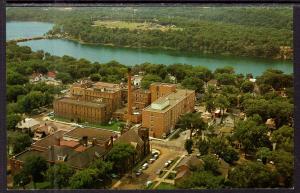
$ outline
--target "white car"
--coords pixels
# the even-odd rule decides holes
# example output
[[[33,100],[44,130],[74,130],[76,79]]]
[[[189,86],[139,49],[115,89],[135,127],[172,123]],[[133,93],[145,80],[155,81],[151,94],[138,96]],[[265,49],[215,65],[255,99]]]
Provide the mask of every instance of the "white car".
[[[164,166],[167,167],[170,165],[167,161]]]
[[[146,164],[143,164],[142,169],[144,170],[148,168],[148,163],[144,163]]]

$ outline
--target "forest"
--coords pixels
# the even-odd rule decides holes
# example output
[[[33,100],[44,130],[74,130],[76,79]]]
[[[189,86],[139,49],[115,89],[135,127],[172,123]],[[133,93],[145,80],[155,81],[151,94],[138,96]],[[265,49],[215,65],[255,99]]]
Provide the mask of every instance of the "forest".
[[[58,8],[28,8],[24,9],[14,8],[7,8],[7,21],[37,21],[52,22],[56,25],[47,33],[53,35],[59,35],[65,38],[93,44],[107,44],[120,47],[147,48],[158,48],[205,54],[241,56],[245,56],[278,59],[292,59],[293,55],[291,50],[293,46],[292,42],[293,38],[292,25],[292,9],[288,7],[206,7],[163,7],[117,7],[75,8],[70,9]],[[139,23],[143,23],[147,22],[164,26],[174,26],[182,30],[173,30],[171,29],[164,31],[158,29],[146,30],[137,29],[131,30],[125,27],[119,27],[111,28],[103,26],[93,26],[95,21],[122,21]],[[286,47],[288,51],[282,48]]]

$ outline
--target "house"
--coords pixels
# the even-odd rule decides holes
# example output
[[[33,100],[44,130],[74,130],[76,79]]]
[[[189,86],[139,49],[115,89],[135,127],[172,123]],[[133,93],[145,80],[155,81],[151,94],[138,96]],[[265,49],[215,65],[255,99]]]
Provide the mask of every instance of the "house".
[[[135,148],[136,152],[135,163],[136,163],[144,159],[150,152],[149,134],[149,130],[147,128],[137,127],[133,127],[121,135],[116,141],[117,142],[130,144]]]
[[[46,77],[47,75],[47,79],[50,80],[55,80],[56,78],[56,72],[52,71],[48,71]]]
[[[48,123],[46,122],[42,124],[34,131],[34,135],[33,140],[36,141],[41,139],[46,136],[50,135],[57,131],[57,126],[52,123]]]
[[[43,157],[50,163],[59,163],[63,162],[75,169],[80,170],[88,167],[91,162],[96,159],[104,159],[107,153],[109,152],[113,145],[113,143],[117,136],[114,132],[109,131],[101,129],[83,128],[75,128],[75,129],[68,131],[59,130],[33,143],[29,148],[22,152],[10,158],[10,164],[12,173],[18,172],[22,166],[27,157],[33,155],[37,155]]]
[[[191,175],[192,171],[199,167],[203,166],[204,162],[195,155],[189,155],[186,157],[177,165],[176,170],[175,184],[177,184],[184,181],[186,179]]]
[[[29,130],[33,131],[40,126],[40,122],[35,119],[31,118],[25,118],[16,125],[17,128],[24,130],[31,129]]]
[[[276,124],[274,119],[272,118],[271,118],[267,119],[267,121],[265,123],[266,126],[270,129],[276,129]]]
[[[217,81],[216,79],[212,79],[207,82],[207,86],[211,86],[216,87],[218,82]]]

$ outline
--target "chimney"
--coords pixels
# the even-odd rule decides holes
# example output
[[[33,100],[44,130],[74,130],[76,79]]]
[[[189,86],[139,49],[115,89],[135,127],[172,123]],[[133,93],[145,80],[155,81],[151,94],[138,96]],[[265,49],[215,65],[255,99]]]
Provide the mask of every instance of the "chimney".
[[[127,120],[128,125],[131,121],[132,109],[132,97],[131,82],[131,68],[128,68],[128,106],[127,117],[128,115]]]

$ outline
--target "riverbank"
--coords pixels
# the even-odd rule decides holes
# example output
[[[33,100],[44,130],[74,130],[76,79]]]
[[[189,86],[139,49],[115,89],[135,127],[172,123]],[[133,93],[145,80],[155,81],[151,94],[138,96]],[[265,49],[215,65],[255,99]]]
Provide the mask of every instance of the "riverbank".
[[[76,42],[84,45],[103,46],[107,46],[117,48],[124,48],[137,49],[152,50],[160,50],[178,53],[188,54],[193,55],[197,54],[202,55],[222,57],[241,57],[257,59],[262,59],[278,61],[284,61],[291,62],[293,61],[293,57],[288,57],[284,55],[282,56],[277,56],[273,58],[259,57],[253,57],[245,55],[238,55],[240,56],[229,54],[231,53],[220,53],[216,54],[212,53],[208,53],[191,51],[187,52],[183,50],[180,50],[169,47],[156,47],[136,46],[122,45],[118,45],[111,43],[97,43],[87,42],[80,39],[74,37],[61,34],[54,34],[54,36],[57,36],[61,38],[59,39],[63,39]],[[283,47],[279,49],[283,49],[282,52],[291,52],[286,50],[288,49],[294,49],[285,46],[281,46]]]

